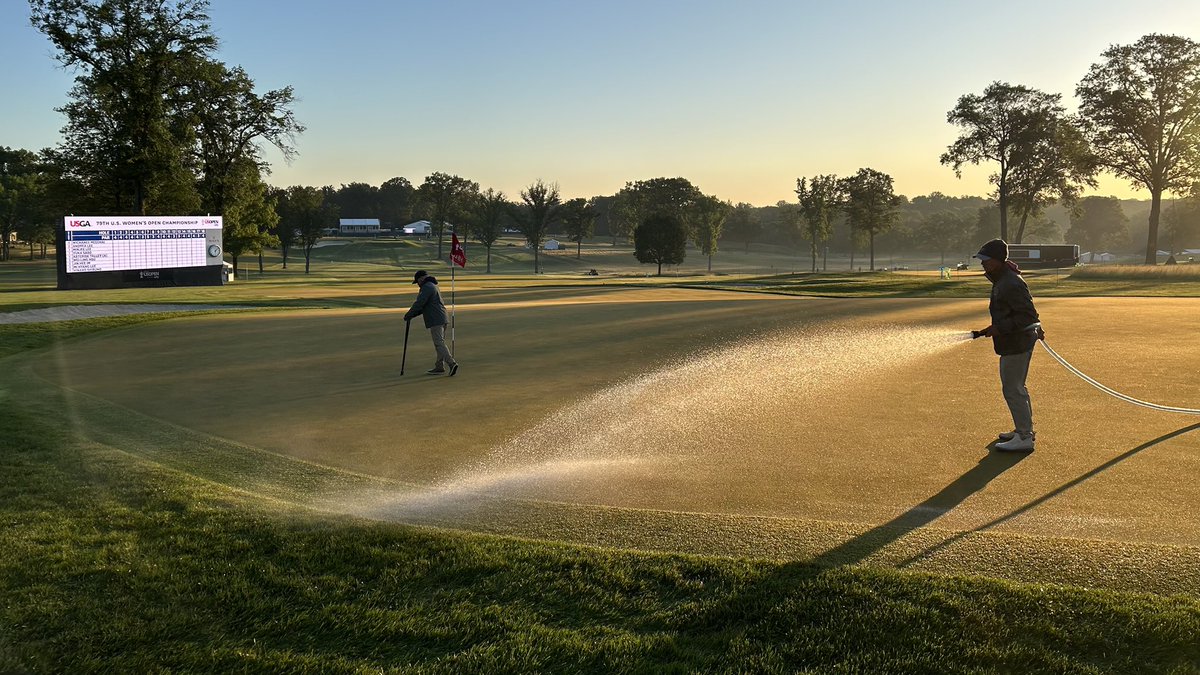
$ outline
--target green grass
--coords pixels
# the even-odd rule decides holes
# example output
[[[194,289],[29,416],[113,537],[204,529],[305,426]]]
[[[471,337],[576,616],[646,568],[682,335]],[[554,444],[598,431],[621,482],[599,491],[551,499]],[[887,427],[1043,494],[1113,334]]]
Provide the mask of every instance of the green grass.
[[[934,273],[885,272],[867,273],[795,274],[690,280],[679,284],[719,289],[830,297],[938,297],[953,298],[988,297],[990,282],[978,271],[956,272],[950,279],[941,279]],[[1161,268],[1130,268],[1115,273],[1083,268],[1073,271],[1032,271],[1024,273],[1034,297],[1105,297],[1128,296],[1157,297],[1200,297],[1200,274],[1158,272]]]
[[[951,280],[938,279],[936,272],[849,272],[807,273],[808,259],[799,252],[780,246],[756,245],[747,250],[736,247],[720,251],[714,259],[712,274],[706,271],[707,260],[692,249],[684,265],[664,268],[663,277],[655,276],[655,266],[638,264],[629,245],[598,239],[585,242],[579,259],[574,248],[540,253],[543,275],[532,276],[533,255],[517,238],[507,237],[493,246],[491,275],[485,273],[485,250],[476,243],[468,243],[469,268],[455,272],[462,282],[486,283],[490,286],[598,285],[627,284],[678,285],[830,297],[986,297],[990,286],[978,269],[953,273]],[[383,294],[405,292],[413,270],[428,269],[445,278],[450,273],[437,258],[437,241],[402,239],[352,239],[313,250],[310,272],[306,274],[302,250],[292,249],[286,270],[279,250],[265,251],[263,273],[259,273],[257,255],[240,259],[240,280],[222,287],[139,289],[57,292],[54,259],[0,263],[0,307],[5,312],[67,303],[174,302],[253,304],[268,299],[276,306],[380,306]],[[1093,297],[1114,296],[1200,297],[1200,267],[1086,266],[1074,270],[1030,271],[1025,275],[1035,296]],[[846,261],[830,261],[831,269],[838,269]],[[936,267],[936,261],[923,261],[928,268]],[[594,277],[587,273],[594,268],[600,273]]]
[[[1124,280],[1151,281],[1163,283],[1175,283],[1193,281],[1200,281],[1200,265],[1179,264],[1181,265],[1163,265],[1152,266],[1144,265],[1112,265],[1086,266],[1078,268],[1070,275],[1073,280]]]
[[[109,329],[180,316],[183,313],[160,313],[86,319],[63,322],[15,324],[0,324],[0,358],[49,346],[70,338]]]
[[[635,553],[449,532],[324,515],[171,468],[175,440],[163,435],[151,459],[117,435],[100,443],[73,432],[72,423],[88,425],[64,392],[44,382],[10,376],[18,364],[49,357],[44,349],[84,335],[164,318],[143,316],[0,327],[0,503],[0,672],[839,672],[1200,672],[1200,598],[1105,591],[873,569]],[[398,306],[412,296],[395,268],[421,259],[362,249],[355,260],[320,262],[308,278],[294,257],[288,269],[217,289],[160,289],[56,293],[37,284],[53,279],[53,266],[0,267],[3,310],[82,302],[209,302],[297,306]],[[734,282],[803,294],[922,295],[938,280],[903,274],[740,277]],[[1141,288],[1188,295],[1189,284],[1117,279],[1083,281],[1031,276],[1031,283],[1069,285],[1122,294]],[[986,280],[956,277],[941,292],[985,298]],[[497,286],[564,284],[564,278],[497,277]]]
[[[605,551],[326,517],[238,492],[142,461],[117,448],[81,441],[58,421],[66,401],[49,389],[36,392],[6,390],[0,427],[0,671],[7,672],[713,672],[979,672],[1197,672],[1200,668],[1200,600],[1116,593],[896,572]]]

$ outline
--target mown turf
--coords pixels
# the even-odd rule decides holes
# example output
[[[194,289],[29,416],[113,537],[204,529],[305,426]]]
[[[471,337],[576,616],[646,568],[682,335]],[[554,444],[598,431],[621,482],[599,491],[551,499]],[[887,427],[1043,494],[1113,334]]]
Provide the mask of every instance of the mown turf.
[[[5,399],[6,415],[0,418],[0,636],[0,672],[137,672],[154,671],[251,672],[684,672],[809,671],[1196,672],[1200,667],[1200,604],[1195,599],[1108,593],[911,574],[608,552],[322,517],[234,492],[134,459],[116,448],[83,443],[54,421],[64,401]]]
[[[689,280],[678,283],[684,285],[735,290],[829,297],[988,297],[990,282],[977,270],[968,272],[957,272],[949,279],[940,279],[936,274],[899,272],[820,274],[794,274]],[[1111,297],[1132,296],[1155,297],[1200,297],[1200,275],[1186,274],[1165,274],[1153,271],[1096,271],[1089,268],[1074,270],[1025,272],[1026,281],[1035,297]]]
[[[0,328],[0,415],[0,672],[1174,672],[1200,672],[1200,601],[1194,598],[1094,591],[889,571],[626,553],[461,534],[324,516],[191,477],[125,452],[118,439],[102,446],[71,433],[71,403],[57,394],[26,390],[4,377],[16,360],[49,358],[37,349],[88,332],[146,321],[143,316]],[[374,305],[379,281],[323,279],[318,285],[291,275],[282,283],[214,289],[252,297],[266,286],[302,298],[323,297],[331,290]],[[181,288],[152,291],[174,301]]]

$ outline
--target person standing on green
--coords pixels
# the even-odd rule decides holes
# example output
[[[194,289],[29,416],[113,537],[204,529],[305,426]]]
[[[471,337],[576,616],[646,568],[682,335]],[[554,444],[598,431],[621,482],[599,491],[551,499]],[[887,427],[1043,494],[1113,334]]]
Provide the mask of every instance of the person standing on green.
[[[994,351],[1000,356],[1000,376],[1003,394],[1014,422],[1014,431],[999,434],[1000,442],[994,446],[997,450],[1011,452],[1033,452],[1035,443],[1031,402],[1026,383],[1032,353],[1038,339],[1044,339],[1044,334],[1029,289],[1016,264],[1008,259],[1008,244],[1000,238],[986,242],[974,257],[980,259],[986,276],[993,284],[990,297],[989,310],[992,324],[976,334],[993,338]]]
[[[419,315],[423,317],[425,325],[430,331],[437,357],[434,367],[426,372],[429,374],[440,375],[448,372],[449,376],[454,376],[460,368],[445,344],[445,331],[448,321],[446,309],[441,297],[436,278],[422,269],[414,273],[413,284],[419,285],[418,297],[403,318],[408,321]]]

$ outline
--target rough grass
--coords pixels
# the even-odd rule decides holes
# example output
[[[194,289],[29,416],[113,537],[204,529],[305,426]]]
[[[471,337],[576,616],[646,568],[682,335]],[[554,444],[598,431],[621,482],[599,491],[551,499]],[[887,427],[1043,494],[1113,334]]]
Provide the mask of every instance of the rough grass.
[[[1070,276],[1072,280],[1139,280],[1172,283],[1191,281],[1200,281],[1200,265],[1187,264],[1177,265],[1115,265],[1085,266],[1075,269]]]
[[[55,396],[29,397],[8,391],[0,432],[0,672],[653,672],[1195,672],[1200,669],[1200,602],[1191,598],[1112,593],[916,574],[617,552],[458,534],[321,516],[225,489],[135,458],[114,447],[87,443],[56,422],[65,402]]]

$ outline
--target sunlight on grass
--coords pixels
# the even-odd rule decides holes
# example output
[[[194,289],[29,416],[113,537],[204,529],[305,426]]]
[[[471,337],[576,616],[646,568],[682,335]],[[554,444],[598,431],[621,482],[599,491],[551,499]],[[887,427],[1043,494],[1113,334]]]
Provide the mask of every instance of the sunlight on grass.
[[[1179,265],[1109,265],[1083,266],[1074,270],[1070,276],[1071,280],[1130,280],[1167,282],[1200,281],[1200,264],[1181,264]]]

